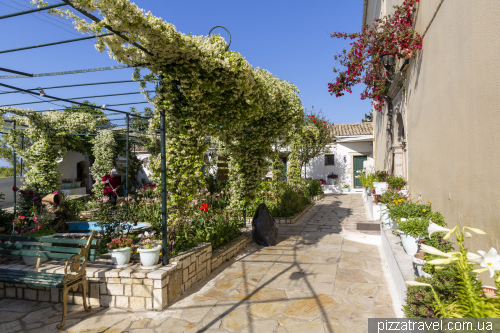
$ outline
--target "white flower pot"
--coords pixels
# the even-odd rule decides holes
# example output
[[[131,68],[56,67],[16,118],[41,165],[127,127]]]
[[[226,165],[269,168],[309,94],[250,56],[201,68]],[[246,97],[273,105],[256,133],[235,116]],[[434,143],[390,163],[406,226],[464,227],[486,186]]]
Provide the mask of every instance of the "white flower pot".
[[[378,195],[382,195],[386,192],[387,188],[387,182],[373,182],[373,185],[375,190],[375,194]]]
[[[143,267],[148,267],[157,265],[159,258],[159,254],[162,248],[159,244],[156,248],[151,249],[147,249],[139,248],[138,251],[140,254],[141,263]]]
[[[23,254],[22,258],[26,265],[36,265],[38,257],[34,256],[24,256]],[[42,244],[40,242],[21,241],[18,243],[22,244],[27,245],[38,245]],[[48,258],[45,258],[41,257],[40,259],[40,263],[42,263],[48,261]],[[52,246],[52,243],[45,243],[44,241],[43,246]],[[43,236],[41,237],[48,238],[53,238],[54,236],[55,235],[50,235],[48,236]],[[43,252],[48,252],[46,251],[40,251]],[[39,252],[37,251],[32,251],[35,252]]]
[[[428,278],[432,277],[432,275],[428,273],[427,273],[423,270],[423,266],[426,264],[426,260],[417,258],[414,255],[412,258],[412,261],[417,271],[418,277],[428,277]]]
[[[387,205],[383,203],[379,203],[380,209],[380,221],[386,226],[390,227],[391,221],[388,215],[388,212]]]
[[[402,242],[403,247],[405,251],[408,255],[412,256],[418,252],[418,247],[417,238],[414,237],[410,235],[402,233],[400,233],[400,237]]]
[[[350,188],[345,188],[344,186],[343,191],[344,192],[349,192],[350,190]]]
[[[118,266],[128,264],[130,260],[131,250],[130,246],[125,248],[113,249],[108,249],[109,254],[110,253],[113,264]]]

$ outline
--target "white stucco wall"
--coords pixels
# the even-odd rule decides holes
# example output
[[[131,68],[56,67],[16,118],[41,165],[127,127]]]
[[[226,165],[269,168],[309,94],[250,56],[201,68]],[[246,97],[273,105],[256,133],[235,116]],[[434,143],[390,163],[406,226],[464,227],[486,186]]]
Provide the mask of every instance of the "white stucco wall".
[[[84,173],[87,174],[86,184],[81,184],[89,189],[93,188],[92,187],[92,183],[90,174],[89,169],[89,164],[88,155],[74,151],[68,151],[61,162],[59,162],[57,169],[62,175],[61,180],[65,178],[69,178],[73,180],[77,177],[77,164],[82,161],[85,162]]]
[[[352,187],[354,181],[352,171],[353,156],[367,155],[369,161],[373,158],[373,145],[372,141],[357,141],[355,142],[339,142],[335,145],[329,145],[329,154],[335,154],[335,165],[331,166],[325,166],[325,159],[324,154],[315,158],[306,166],[307,174],[307,178],[320,179],[326,180],[328,174],[332,173],[339,175],[339,184],[348,184]]]
[[[2,193],[5,195],[5,199],[2,205],[3,207],[7,207],[11,206],[14,201],[14,191],[12,190],[14,179],[13,177],[0,177],[0,193]],[[19,189],[20,188],[24,185],[23,184],[24,177],[16,177],[16,185]]]

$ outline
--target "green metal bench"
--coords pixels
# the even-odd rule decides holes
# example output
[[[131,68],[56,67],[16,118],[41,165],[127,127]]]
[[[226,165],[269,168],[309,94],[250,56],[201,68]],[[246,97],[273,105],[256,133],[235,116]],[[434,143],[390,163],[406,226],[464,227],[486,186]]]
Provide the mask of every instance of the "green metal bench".
[[[69,290],[76,291],[79,285],[82,285],[83,306],[86,312],[91,311],[91,306],[87,305],[86,296],[87,292],[86,265],[88,260],[93,261],[96,256],[96,249],[91,248],[97,246],[97,241],[93,239],[98,232],[94,231],[87,240],[83,239],[74,239],[16,236],[0,235],[0,241],[15,241],[15,243],[4,243],[0,242],[0,254],[9,255],[20,255],[38,257],[35,271],[22,271],[6,269],[0,269],[0,282],[24,284],[32,286],[58,288],[63,290],[63,313],[62,322],[57,326],[60,330],[64,325],[67,313],[67,302]],[[59,259],[67,259],[64,269],[64,274],[38,272],[40,262],[40,258]],[[82,248],[76,247],[53,246],[44,246],[43,242],[52,244],[71,245],[86,245]],[[40,242],[40,245],[29,245],[18,242]]]

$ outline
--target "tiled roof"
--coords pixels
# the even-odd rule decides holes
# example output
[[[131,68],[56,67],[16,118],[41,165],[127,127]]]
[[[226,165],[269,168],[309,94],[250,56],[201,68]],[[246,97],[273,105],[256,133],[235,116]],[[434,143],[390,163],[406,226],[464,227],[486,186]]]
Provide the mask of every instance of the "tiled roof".
[[[373,127],[371,122],[366,122],[362,123],[355,123],[341,124],[337,124],[331,128],[331,134],[335,136],[346,136],[369,135],[373,135]]]

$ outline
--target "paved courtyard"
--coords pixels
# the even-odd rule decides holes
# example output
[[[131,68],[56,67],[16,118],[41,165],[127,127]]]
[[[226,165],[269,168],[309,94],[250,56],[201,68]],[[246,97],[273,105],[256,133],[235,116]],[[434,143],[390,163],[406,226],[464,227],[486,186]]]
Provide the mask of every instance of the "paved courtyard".
[[[395,316],[386,281],[382,272],[381,260],[376,246],[346,240],[341,236],[342,224],[366,220],[361,195],[352,194],[327,196],[313,207],[295,225],[280,225],[278,244],[273,247],[248,246],[236,259],[226,263],[213,272],[180,300],[162,312],[145,311],[137,312],[108,308],[98,308],[87,314],[80,305],[71,305],[64,332],[156,332],[160,333],[189,332],[285,333],[360,332],[367,332],[367,319],[373,317],[386,318]],[[18,300],[2,299],[0,303],[0,332],[57,332],[56,324],[60,323],[62,304]]]

